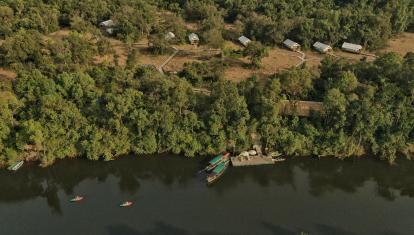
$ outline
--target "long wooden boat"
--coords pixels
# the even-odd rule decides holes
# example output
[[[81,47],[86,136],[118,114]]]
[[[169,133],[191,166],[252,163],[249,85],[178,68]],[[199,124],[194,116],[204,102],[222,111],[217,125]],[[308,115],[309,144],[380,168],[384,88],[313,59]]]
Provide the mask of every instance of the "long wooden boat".
[[[8,170],[12,171],[16,171],[21,168],[24,163],[24,161],[19,161],[21,162],[18,162],[14,164],[9,167],[8,166]]]
[[[230,155],[230,153],[224,153],[226,154],[221,154],[217,156],[211,160],[210,159],[209,164],[204,170],[208,172],[209,172],[219,165],[221,163],[224,161],[227,161]]]
[[[229,165],[229,160],[225,160],[227,161],[222,162],[219,164],[217,166],[207,177],[207,184],[211,184],[218,180],[224,173],[228,167]]]
[[[286,160],[286,158],[280,157],[275,157],[277,158],[272,158],[272,161],[275,162],[282,162]]]

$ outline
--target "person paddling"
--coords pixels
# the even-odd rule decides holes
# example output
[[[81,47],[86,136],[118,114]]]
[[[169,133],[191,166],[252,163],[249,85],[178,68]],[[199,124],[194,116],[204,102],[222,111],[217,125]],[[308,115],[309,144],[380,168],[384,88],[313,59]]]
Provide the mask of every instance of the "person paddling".
[[[85,198],[82,196],[77,195],[77,196],[71,199],[70,201],[73,202],[79,202],[83,200]]]
[[[123,202],[121,205],[120,203],[120,207],[129,207],[133,205],[133,202],[129,201],[127,201]]]

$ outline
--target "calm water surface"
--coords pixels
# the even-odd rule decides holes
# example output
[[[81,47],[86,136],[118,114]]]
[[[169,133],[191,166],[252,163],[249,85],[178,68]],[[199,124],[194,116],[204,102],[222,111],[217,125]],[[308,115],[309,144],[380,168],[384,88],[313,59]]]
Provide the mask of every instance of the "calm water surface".
[[[346,235],[361,234],[396,235],[414,234],[414,162],[402,161],[395,167],[370,159],[354,159],[343,161],[332,159],[321,160],[305,158],[294,159],[272,166],[245,168],[230,168],[219,182],[208,188],[201,177],[195,173],[204,165],[201,159],[190,159],[174,156],[159,157],[126,157],[110,162],[92,162],[84,160],[65,160],[45,169],[27,165],[14,174],[0,169],[0,234],[89,234],[127,235],[156,234],[177,234],[181,235],[194,234],[206,235],[243,234],[298,234],[302,231],[312,234]],[[75,194],[85,195],[85,201],[73,205],[67,201]],[[119,203],[125,200],[133,200],[136,204],[130,208],[118,208]]]

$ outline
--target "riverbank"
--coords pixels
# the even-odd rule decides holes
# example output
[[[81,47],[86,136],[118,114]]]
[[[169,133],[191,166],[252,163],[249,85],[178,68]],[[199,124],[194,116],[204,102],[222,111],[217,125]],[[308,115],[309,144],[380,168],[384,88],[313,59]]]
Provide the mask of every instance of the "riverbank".
[[[51,167],[58,162],[66,161],[70,164],[70,162],[81,161],[87,161],[91,164],[98,164],[111,162],[115,162],[121,160],[127,156],[130,156],[134,154],[127,154],[108,160],[106,160],[103,158],[92,160],[85,157],[79,156],[73,156],[61,159],[58,159],[51,163],[46,165],[41,163],[39,158],[33,157],[34,155],[29,159],[25,160],[26,165],[33,167],[46,168],[46,169]],[[316,159],[320,160],[329,159],[335,159],[340,162],[358,159],[372,159],[381,162],[386,165],[394,165],[398,163],[389,164],[389,162],[382,160],[377,156],[369,155],[361,155],[359,156],[351,156],[347,157],[341,156],[304,156],[299,158],[296,156],[284,156],[280,159],[286,160],[299,159],[307,160],[305,159]],[[230,155],[233,160],[237,162],[236,166],[249,166],[272,165],[276,162],[271,158],[262,160],[260,156],[260,161],[256,163],[256,159],[252,158],[252,162],[238,162],[239,160],[238,154],[234,155]],[[194,161],[201,162],[200,168],[197,172],[205,166],[209,160],[211,160],[214,155],[203,155],[205,156],[186,157],[182,157],[190,162]],[[168,153],[163,153],[158,155],[138,155],[135,157],[140,158],[148,159],[157,158],[163,158],[169,156],[177,156],[176,154]],[[0,170],[5,170],[9,165],[5,164],[1,165],[0,163]],[[401,156],[400,160],[406,160],[410,162],[412,161],[408,159]],[[236,161],[235,155],[238,159]],[[276,157],[277,159],[281,157]]]

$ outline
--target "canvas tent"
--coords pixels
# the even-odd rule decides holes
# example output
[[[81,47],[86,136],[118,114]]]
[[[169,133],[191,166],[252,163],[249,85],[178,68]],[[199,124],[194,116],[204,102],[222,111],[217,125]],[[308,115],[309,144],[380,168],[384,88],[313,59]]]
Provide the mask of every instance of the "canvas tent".
[[[320,42],[316,42],[313,46],[316,50],[322,53],[327,53],[333,50],[332,47],[326,44]]]
[[[168,40],[174,39],[176,37],[174,33],[170,32],[169,32],[165,35],[165,39]]]
[[[360,45],[344,42],[342,46],[342,50],[354,53],[360,53],[363,47]]]
[[[100,23],[100,26],[103,27],[107,28],[112,27],[116,26],[115,25],[114,21],[112,20],[106,20],[108,21],[104,21]]]
[[[198,44],[200,39],[199,38],[197,34],[193,33],[191,33],[188,37],[190,44],[195,45],[197,45]]]
[[[248,45],[251,41],[250,39],[244,36],[242,36],[238,38],[238,40],[243,46],[247,47]]]
[[[301,45],[289,39],[286,39],[283,43],[286,47],[294,51],[295,51],[299,50],[301,46],[299,46]]]

